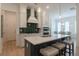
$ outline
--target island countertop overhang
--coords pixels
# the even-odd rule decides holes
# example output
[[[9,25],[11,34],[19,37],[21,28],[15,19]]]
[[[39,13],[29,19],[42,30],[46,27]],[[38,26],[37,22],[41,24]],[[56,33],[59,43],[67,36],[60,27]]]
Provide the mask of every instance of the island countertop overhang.
[[[57,36],[49,37],[43,37],[39,36],[29,37],[25,37],[23,38],[29,42],[34,45],[41,44],[47,42],[48,42],[59,39],[67,37],[70,37],[70,35],[55,35]]]

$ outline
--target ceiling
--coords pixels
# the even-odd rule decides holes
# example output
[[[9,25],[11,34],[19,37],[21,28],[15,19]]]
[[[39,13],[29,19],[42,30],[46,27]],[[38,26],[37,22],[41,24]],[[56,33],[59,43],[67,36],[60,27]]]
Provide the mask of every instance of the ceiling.
[[[29,4],[25,4],[31,7],[33,7],[33,6],[37,8],[38,7],[39,7],[43,10],[44,10],[54,17],[55,18],[59,18],[59,16],[64,17],[75,16],[76,14],[76,4],[74,3],[27,3]],[[49,6],[49,9],[46,8],[46,6]]]
[[[50,16],[53,16],[51,17],[58,19],[61,15],[61,18],[73,16],[76,16],[76,4],[74,3],[21,3],[29,7],[33,7],[37,8],[40,7],[42,11],[46,11]],[[47,10],[46,6],[50,6],[49,7]]]

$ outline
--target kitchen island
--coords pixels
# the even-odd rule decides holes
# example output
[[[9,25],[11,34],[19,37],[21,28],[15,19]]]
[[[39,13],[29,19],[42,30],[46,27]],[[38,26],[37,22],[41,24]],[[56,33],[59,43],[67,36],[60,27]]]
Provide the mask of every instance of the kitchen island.
[[[57,34],[51,37],[46,37],[40,36],[28,37],[24,37],[25,43],[25,56],[40,56],[41,54],[40,53],[40,49],[46,47],[46,46],[50,46],[52,44],[56,43],[58,40],[59,42],[64,40],[71,37],[69,36],[71,35],[63,35]]]

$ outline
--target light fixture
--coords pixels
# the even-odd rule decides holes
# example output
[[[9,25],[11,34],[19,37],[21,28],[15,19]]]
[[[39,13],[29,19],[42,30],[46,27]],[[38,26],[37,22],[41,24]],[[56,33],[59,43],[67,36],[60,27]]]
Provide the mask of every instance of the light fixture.
[[[61,16],[59,16],[59,19],[61,19]]]
[[[39,6],[37,9],[37,12],[41,12],[41,8]]]
[[[49,9],[49,6],[46,6],[47,9]]]

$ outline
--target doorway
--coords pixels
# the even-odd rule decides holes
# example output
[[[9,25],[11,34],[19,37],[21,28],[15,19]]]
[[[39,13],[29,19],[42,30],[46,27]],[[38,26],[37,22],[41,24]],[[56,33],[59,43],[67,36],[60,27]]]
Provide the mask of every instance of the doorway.
[[[3,17],[3,55],[12,55],[10,54],[14,47],[15,49],[16,46],[16,19],[17,21],[16,17],[16,15],[17,17],[16,12],[7,11],[3,10],[3,15],[2,13]]]
[[[16,40],[16,13],[15,12],[5,11],[4,10],[4,14],[3,25],[3,42],[6,42],[12,40]]]

